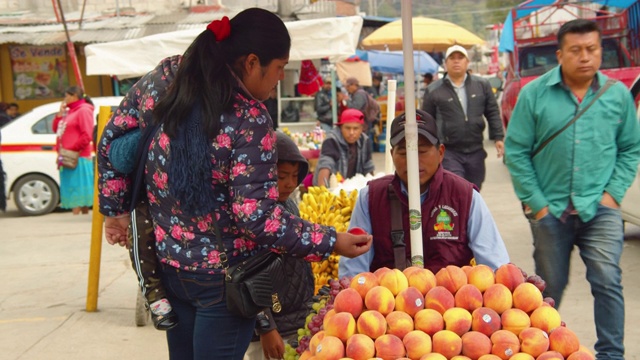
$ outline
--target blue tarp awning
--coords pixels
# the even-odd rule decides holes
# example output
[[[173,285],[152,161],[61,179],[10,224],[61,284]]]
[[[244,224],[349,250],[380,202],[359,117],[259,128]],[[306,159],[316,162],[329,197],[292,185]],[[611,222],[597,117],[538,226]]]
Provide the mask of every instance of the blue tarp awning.
[[[511,11],[509,13],[503,25],[502,33],[500,38],[499,51],[502,52],[512,52],[514,47],[513,20]],[[560,0],[530,0],[522,3],[516,7],[516,20],[525,17],[541,7],[556,3]],[[612,7],[626,9],[633,5],[638,3],[638,0],[593,0],[588,3],[595,3]],[[632,21],[633,19],[629,22],[630,28],[634,29],[638,29],[637,17],[636,20],[635,27]],[[579,3],[571,3],[573,4],[580,4]]]
[[[371,70],[385,73],[400,74],[404,73],[403,51],[381,51],[371,50],[367,51],[357,50],[356,54],[361,60],[369,62]],[[420,74],[431,73],[436,73],[438,69],[438,64],[430,55],[423,51],[414,51],[414,64],[415,72]]]

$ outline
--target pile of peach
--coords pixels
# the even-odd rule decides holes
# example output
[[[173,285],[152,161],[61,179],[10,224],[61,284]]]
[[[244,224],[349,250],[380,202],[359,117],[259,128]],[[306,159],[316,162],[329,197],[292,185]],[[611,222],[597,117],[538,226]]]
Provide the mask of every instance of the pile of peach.
[[[565,326],[549,298],[544,299],[539,287],[545,283],[536,275],[526,278],[521,269],[511,263],[494,270],[484,265],[469,267],[446,266],[434,275],[430,270],[412,267],[403,270],[383,268],[373,273],[368,272],[359,274],[352,279],[349,288],[340,291],[333,302],[333,309],[328,311],[324,317],[321,330],[310,339],[309,349],[301,354],[300,360],[350,359],[475,360],[594,360],[592,353],[581,345],[575,333]]]

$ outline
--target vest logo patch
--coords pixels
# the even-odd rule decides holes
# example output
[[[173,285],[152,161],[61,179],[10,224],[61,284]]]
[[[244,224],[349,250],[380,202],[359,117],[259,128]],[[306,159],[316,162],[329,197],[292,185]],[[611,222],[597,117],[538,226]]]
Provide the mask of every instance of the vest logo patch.
[[[454,218],[458,217],[457,211],[448,205],[439,205],[434,208],[431,212],[430,216],[432,219],[435,215],[435,223],[433,228],[436,232],[435,236],[430,237],[430,240],[451,240],[455,241],[460,240],[458,236],[451,233],[454,231],[455,225]]]

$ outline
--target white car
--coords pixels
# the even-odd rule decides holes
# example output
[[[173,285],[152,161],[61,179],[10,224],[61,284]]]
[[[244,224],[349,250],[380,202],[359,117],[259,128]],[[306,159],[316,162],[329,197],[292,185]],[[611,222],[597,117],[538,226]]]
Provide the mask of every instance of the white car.
[[[0,155],[6,175],[7,200],[12,196],[19,211],[26,215],[41,215],[49,213],[56,209],[60,202],[59,183],[59,173],[56,166],[56,136],[52,129],[53,120],[60,107],[60,100],[52,103],[39,106],[4,126],[1,131]],[[120,104],[122,97],[97,97],[91,99],[95,106],[95,116],[99,113],[101,106],[108,106],[113,109]]]

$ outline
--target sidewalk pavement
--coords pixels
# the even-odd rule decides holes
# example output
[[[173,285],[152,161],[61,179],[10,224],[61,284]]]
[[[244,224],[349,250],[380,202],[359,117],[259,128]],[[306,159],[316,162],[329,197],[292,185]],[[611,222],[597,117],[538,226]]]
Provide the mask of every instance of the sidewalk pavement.
[[[124,249],[103,243],[100,272],[98,312],[85,312],[86,307],[91,221],[91,215],[73,215],[69,212],[56,212],[42,217],[21,217],[12,203],[6,213],[0,213],[0,268],[5,275],[0,292],[0,358],[10,360],[105,359],[168,359],[164,333],[154,329],[151,324],[141,327],[135,325],[135,309],[137,289],[136,278],[130,266],[128,254]],[[491,210],[507,246],[512,261],[530,274],[534,272],[530,231],[512,188],[507,170],[495,153],[492,143],[487,143],[487,178],[482,190],[482,195]],[[640,275],[640,228],[628,224],[622,261],[624,290],[626,301],[626,360],[640,360],[640,327]],[[581,342],[592,349],[596,339],[593,321],[593,302],[585,276],[585,267],[574,250],[569,287],[559,311],[567,326],[577,334]],[[384,169],[384,155],[377,152],[374,157],[377,169]]]

